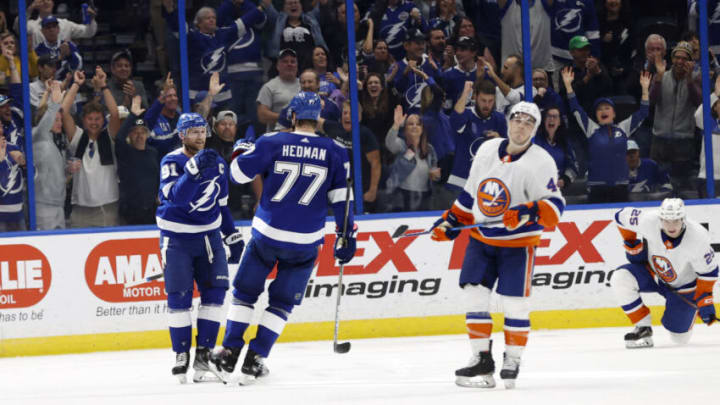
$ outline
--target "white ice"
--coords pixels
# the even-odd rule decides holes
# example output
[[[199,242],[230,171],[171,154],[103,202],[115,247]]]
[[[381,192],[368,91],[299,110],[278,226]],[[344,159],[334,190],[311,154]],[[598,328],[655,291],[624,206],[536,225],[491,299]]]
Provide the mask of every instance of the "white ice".
[[[623,335],[631,328],[533,331],[524,356],[516,389],[509,392],[503,388],[496,372],[498,387],[494,389],[461,388],[454,385],[454,370],[465,365],[471,352],[465,335],[352,340],[352,350],[346,354],[332,353],[332,343],[327,341],[277,344],[266,363],[271,371],[267,378],[252,386],[227,386],[217,383],[179,385],[169,372],[174,359],[170,349],[131,351],[0,359],[0,404],[103,404],[191,404],[195,405],[250,404],[422,404],[442,405],[479,403],[532,404],[636,404],[716,403],[720,393],[720,326],[697,324],[689,345],[676,347],[662,327],[655,326],[655,348],[629,350],[624,348]],[[502,358],[503,334],[495,334],[494,356],[499,370]]]

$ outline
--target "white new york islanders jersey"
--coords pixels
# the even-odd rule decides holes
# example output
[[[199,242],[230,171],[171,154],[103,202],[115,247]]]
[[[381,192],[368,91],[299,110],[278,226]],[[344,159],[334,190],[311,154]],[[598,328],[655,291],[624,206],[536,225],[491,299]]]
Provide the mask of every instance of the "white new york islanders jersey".
[[[646,247],[648,251],[648,262],[654,273],[666,283],[681,292],[690,292],[695,289],[696,281],[704,281],[713,282],[717,277],[714,271],[717,266],[708,231],[696,221],[685,219],[686,228],[679,238],[670,239],[661,231],[661,220],[656,209],[645,210],[637,208],[627,207],[615,214],[615,219],[625,239],[632,238],[635,232],[635,239],[645,239]]]
[[[547,226],[555,226],[564,209],[565,202],[557,185],[557,170],[554,160],[543,148],[533,144],[522,154],[514,156],[506,155],[505,150],[508,140],[501,137],[484,142],[475,155],[464,190],[458,198],[455,205],[466,213],[472,213],[475,223],[490,223],[489,225],[473,229],[471,236],[491,245],[514,247],[536,245],[544,228],[543,223]],[[503,214],[512,206],[537,201],[539,205],[540,223],[529,223],[513,231],[507,230],[502,223]]]

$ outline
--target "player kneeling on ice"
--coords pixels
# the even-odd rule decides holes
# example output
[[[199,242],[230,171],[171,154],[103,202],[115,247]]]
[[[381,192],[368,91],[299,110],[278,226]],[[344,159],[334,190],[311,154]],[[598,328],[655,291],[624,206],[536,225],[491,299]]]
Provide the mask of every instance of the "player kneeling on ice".
[[[530,328],[529,313],[529,299],[534,267],[535,249],[544,228],[556,226],[564,209],[565,202],[557,186],[557,169],[553,159],[544,149],[531,142],[540,124],[540,113],[536,104],[521,102],[513,106],[508,117],[508,139],[498,138],[489,140],[482,144],[475,155],[464,190],[451,207],[435,224],[432,239],[437,240],[451,240],[459,236],[458,226],[477,224],[470,232],[471,237],[466,250],[459,281],[462,290],[472,357],[469,365],[456,371],[456,384],[468,387],[492,388],[496,385],[493,376],[495,369],[490,338],[493,326],[489,310],[491,290],[496,286],[504,311],[505,354],[500,376],[507,388],[513,388],[518,374],[521,357],[527,341]]]
[[[623,265],[612,273],[611,284],[621,307],[636,328],[625,336],[626,348],[653,347],[650,311],[644,304],[640,294],[654,292],[661,294],[666,300],[664,312],[661,323],[670,333],[671,339],[680,345],[689,342],[696,313],[708,326],[717,320],[712,293],[714,284],[718,276],[718,268],[711,245],[708,231],[696,221],[687,219],[683,200],[676,198],[666,198],[658,210],[623,208],[614,216],[623,239],[629,264]]]
[[[200,301],[197,324],[197,346],[193,365],[195,382],[207,381],[211,371],[207,364],[210,354],[215,345],[222,315],[221,309],[229,284],[228,263],[238,263],[244,246],[241,234],[236,230],[228,205],[228,182],[225,161],[213,149],[205,149],[207,122],[198,113],[186,113],[179,117],[177,127],[183,146],[165,156],[161,162],[161,174],[159,195],[160,205],[156,214],[157,225],[161,232],[160,245],[164,266],[165,287],[168,297],[169,327],[173,350],[176,354],[176,363],[171,372],[184,384],[189,365],[189,353],[192,341],[192,324],[191,311],[194,285],[196,281],[200,294]],[[230,247],[231,256],[227,260],[223,243]]]
[[[323,242],[325,221],[328,205],[332,206],[338,231],[346,228],[346,235],[339,231],[338,238],[345,237],[348,243],[342,246],[336,243],[335,256],[342,263],[350,262],[355,252],[356,244],[352,210],[344,218],[346,199],[351,198],[351,191],[347,187],[349,162],[346,150],[331,139],[318,136],[314,132],[322,106],[320,98],[315,93],[301,92],[289,104],[295,132],[280,132],[265,134],[254,144],[240,143],[237,148],[246,149],[231,162],[231,179],[238,183],[249,183],[258,174],[263,177],[263,189],[260,203],[252,222],[252,237],[248,244],[233,282],[233,298],[228,315],[222,351],[212,361],[225,382],[236,381],[232,375],[244,344],[243,335],[250,323],[256,302],[265,289],[265,280],[273,268],[277,265],[277,275],[268,288],[269,304],[261,316],[256,337],[250,341],[241,368],[240,384],[244,385],[268,374],[264,362],[282,331],[294,306],[300,305],[318,253],[318,246]]]

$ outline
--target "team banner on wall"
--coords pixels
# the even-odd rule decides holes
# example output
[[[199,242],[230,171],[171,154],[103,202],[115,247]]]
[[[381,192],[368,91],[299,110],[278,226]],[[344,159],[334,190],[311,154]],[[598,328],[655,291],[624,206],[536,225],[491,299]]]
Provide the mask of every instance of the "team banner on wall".
[[[140,284],[145,278],[162,273],[162,257],[159,250],[158,231],[119,232],[12,237],[0,239],[0,339],[160,330],[166,327],[166,296],[162,279]],[[343,320],[433,316],[460,314],[465,312],[457,283],[469,235],[466,230],[453,242],[433,242],[428,235],[394,239],[390,236],[401,225],[409,225],[408,232],[424,230],[430,227],[437,217],[399,217],[360,221],[356,256],[344,269],[342,315]],[[533,310],[564,310],[616,307],[609,283],[613,269],[625,263],[625,253],[613,219],[616,209],[567,210],[558,226],[544,231],[537,253],[531,300]],[[339,268],[333,257],[335,223],[328,222],[324,241],[312,277],[305,291],[302,305],[293,311],[289,323],[333,321]],[[713,242],[720,242],[720,209],[714,205],[692,205],[687,207],[689,217],[708,224]],[[659,296],[649,296],[647,303],[655,306],[663,301]],[[266,301],[261,301],[255,306],[258,317]],[[242,228],[247,241],[250,234],[249,228]],[[494,310],[502,309],[494,302]],[[231,267],[231,277],[237,269]],[[274,271],[267,282],[272,282]]]

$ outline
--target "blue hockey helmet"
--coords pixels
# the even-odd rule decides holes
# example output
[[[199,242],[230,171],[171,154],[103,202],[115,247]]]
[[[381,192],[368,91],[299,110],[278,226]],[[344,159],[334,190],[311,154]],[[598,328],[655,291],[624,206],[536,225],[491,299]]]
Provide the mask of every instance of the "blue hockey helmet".
[[[291,100],[289,106],[288,113],[291,117],[294,112],[296,121],[304,119],[311,120],[316,120],[319,118],[322,108],[322,103],[320,97],[314,92],[301,91]]]
[[[207,127],[207,123],[201,115],[197,113],[182,113],[179,118],[176,127],[179,133],[184,135],[186,131],[190,128],[197,127]]]

